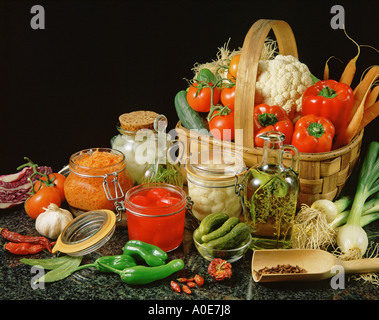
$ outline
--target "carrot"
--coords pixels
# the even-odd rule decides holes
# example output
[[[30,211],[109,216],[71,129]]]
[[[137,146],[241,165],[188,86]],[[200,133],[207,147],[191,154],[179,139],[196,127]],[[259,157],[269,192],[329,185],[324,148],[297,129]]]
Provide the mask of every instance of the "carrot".
[[[346,128],[339,133],[336,137],[333,145],[333,149],[336,149],[346,145],[354,138],[359,131],[360,125],[363,119],[364,115],[365,102],[372,84],[379,76],[379,73],[377,73],[376,77],[374,77],[367,87],[366,91],[364,95],[360,100],[359,104],[354,112],[350,121]],[[367,74],[361,83],[367,78],[368,74]]]
[[[367,96],[370,90],[372,85],[379,76],[379,65],[373,65],[369,70],[363,79],[354,90],[354,99],[355,99],[351,114],[350,121],[354,115],[356,111],[360,105],[363,98]]]
[[[341,63],[343,62],[334,56],[330,56],[332,57],[329,57],[325,64],[324,69],[323,81],[324,80],[328,80],[329,78],[329,64],[328,66],[329,61],[333,58],[341,62]]]
[[[379,87],[378,85],[374,87],[368,95],[366,101],[365,105],[365,109],[366,109],[372,106],[376,101],[379,95]]]
[[[379,115],[379,101],[378,101],[366,109],[365,109],[358,131],[359,132],[365,127]]]
[[[344,70],[339,81],[340,82],[344,83],[350,86],[353,80],[356,70],[356,62],[359,56],[360,52],[360,47],[353,39],[348,36],[345,29],[344,30],[345,34],[347,38],[351,40],[357,46],[358,50],[358,52],[356,56],[349,61]]]
[[[104,152],[96,150],[91,154],[83,154],[81,158],[77,159],[76,163],[81,166],[95,168],[100,168],[109,166],[114,165],[120,162],[121,160],[120,156],[106,152]]]

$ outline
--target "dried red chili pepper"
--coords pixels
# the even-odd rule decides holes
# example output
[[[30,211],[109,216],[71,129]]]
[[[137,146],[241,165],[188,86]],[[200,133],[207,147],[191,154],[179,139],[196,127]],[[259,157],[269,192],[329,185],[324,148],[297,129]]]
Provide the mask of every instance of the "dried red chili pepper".
[[[45,249],[45,246],[41,244],[25,243],[21,243],[7,242],[9,243],[5,244],[4,249],[5,249],[14,254],[21,255],[33,254],[38,253]]]
[[[39,237],[34,237],[26,235],[22,235],[18,233],[9,231],[7,228],[0,228],[0,234],[6,239],[13,242],[20,243],[21,243],[42,244],[50,253],[52,252],[51,248],[52,244],[50,242],[47,238],[41,236]]]
[[[178,278],[177,281],[181,283],[193,282],[195,280],[192,278],[188,278],[190,279],[186,278]]]
[[[174,281],[170,281],[172,282],[170,284],[172,289],[177,292],[181,292],[181,289],[178,283]]]
[[[204,283],[204,278],[201,276],[197,274],[196,276],[195,274],[194,280],[199,287],[203,285]]]
[[[211,262],[208,267],[208,274],[212,276],[215,280],[220,281],[231,278],[232,274],[232,268],[231,264],[224,260],[219,258],[214,258]]]
[[[187,285],[183,285],[182,287],[183,291],[184,292],[188,294],[191,294],[192,292],[188,286]]]

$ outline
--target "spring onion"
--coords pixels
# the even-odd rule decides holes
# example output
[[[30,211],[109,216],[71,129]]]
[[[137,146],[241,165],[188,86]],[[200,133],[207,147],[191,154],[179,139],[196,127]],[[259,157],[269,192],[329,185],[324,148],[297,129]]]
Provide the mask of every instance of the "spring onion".
[[[358,179],[358,183],[352,205],[346,224],[339,229],[337,236],[337,244],[346,259],[353,259],[362,258],[367,249],[368,243],[368,238],[366,233],[361,226],[361,218],[366,200],[379,191],[379,161],[378,157],[379,151],[379,142],[371,142],[363,162],[362,167]]]
[[[372,222],[379,219],[379,162],[378,158],[379,142],[371,143],[365,160],[360,172],[360,182],[356,190],[355,196],[346,195],[333,202],[329,200],[317,200],[310,206],[303,204],[300,211],[296,215],[292,229],[291,242],[293,248],[304,249],[327,249],[335,246],[338,235],[340,248],[343,254],[340,258],[351,259],[352,252],[358,252],[357,257],[361,257],[366,250],[367,246],[366,241],[367,235],[362,228]],[[361,249],[357,250],[348,250],[356,245],[359,241]],[[350,225],[343,229],[342,227],[350,221]],[[357,226],[351,227],[352,222]],[[342,229],[341,233],[338,232]]]
[[[326,217],[326,221],[329,223],[333,222],[336,218],[338,214],[338,209],[337,205],[333,202],[329,200],[325,199],[320,199],[312,203],[311,208],[317,209],[322,212],[325,216]]]
[[[374,198],[368,201],[364,204],[363,210],[361,216],[360,223],[361,227],[363,227],[375,220],[374,218],[378,216],[379,212],[379,193],[378,193],[376,198]],[[350,213],[350,210],[345,210],[343,211],[338,213],[336,217],[330,224],[332,228],[337,228],[347,223],[348,217]]]

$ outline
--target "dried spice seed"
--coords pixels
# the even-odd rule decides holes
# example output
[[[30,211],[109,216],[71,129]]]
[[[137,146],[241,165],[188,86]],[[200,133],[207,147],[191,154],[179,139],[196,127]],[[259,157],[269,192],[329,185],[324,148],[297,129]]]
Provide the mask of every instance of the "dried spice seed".
[[[287,264],[279,265],[279,264],[275,267],[265,267],[257,271],[255,271],[259,277],[264,274],[289,274],[302,273],[306,273],[307,271],[297,265],[295,266],[288,264]]]

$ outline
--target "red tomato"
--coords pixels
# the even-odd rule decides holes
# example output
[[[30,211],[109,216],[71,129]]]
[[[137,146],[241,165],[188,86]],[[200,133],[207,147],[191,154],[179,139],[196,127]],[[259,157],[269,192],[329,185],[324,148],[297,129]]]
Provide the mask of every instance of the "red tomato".
[[[211,94],[212,89],[208,87],[204,87],[199,90],[197,83],[192,84],[187,91],[187,99],[188,103],[195,111],[200,112],[209,112],[211,107],[211,102],[212,92]],[[219,102],[220,96],[219,90],[216,86],[213,90],[213,105],[215,105]]]
[[[259,130],[255,136],[254,143],[256,147],[263,147],[264,143],[264,140],[258,136],[263,133],[266,132],[274,130],[283,133],[285,136],[284,144],[291,144],[293,132],[293,127],[292,123],[289,119],[287,120],[283,120],[276,123],[277,124],[267,126]]]
[[[236,82],[236,77],[235,77],[228,72],[227,75],[227,79],[234,83]]]
[[[155,188],[149,189],[146,195],[149,199],[153,200],[157,200],[163,198],[169,197],[171,196],[171,192],[168,189],[157,187]]]
[[[228,71],[233,77],[237,78],[238,67],[240,59],[240,54],[236,55],[231,59],[231,61],[229,65],[229,71]]]
[[[28,199],[25,203],[25,212],[33,219],[37,219],[38,215],[45,211],[45,207],[46,208],[52,203],[53,203],[60,207],[62,201],[60,195],[58,191],[55,187],[45,187],[40,189],[37,193]]]
[[[132,196],[131,195],[130,202],[132,202],[134,204],[141,206],[145,206],[145,207],[150,205],[151,203],[147,197],[142,195],[137,195],[139,194]]]
[[[65,199],[64,189],[64,185],[66,178],[64,175],[57,173],[51,173],[53,174],[49,174],[49,179],[54,181],[53,182],[55,187],[59,193],[63,202]],[[46,177],[42,177],[34,183],[34,191],[36,192],[41,188],[47,187],[45,186],[47,185],[39,180],[46,181]]]
[[[217,110],[213,113],[212,118],[209,122],[209,128],[211,133],[215,138],[228,141],[233,141],[234,139],[234,113],[232,110],[229,114],[225,115],[214,115],[218,113],[218,111]]]
[[[173,205],[179,202],[180,202],[180,198],[173,196],[168,196],[170,197],[165,197],[157,200],[156,205],[159,207],[163,207]]]
[[[224,88],[221,92],[221,102],[223,106],[227,106],[228,107],[233,111],[234,111],[235,91],[235,86],[231,87],[228,87]]]

